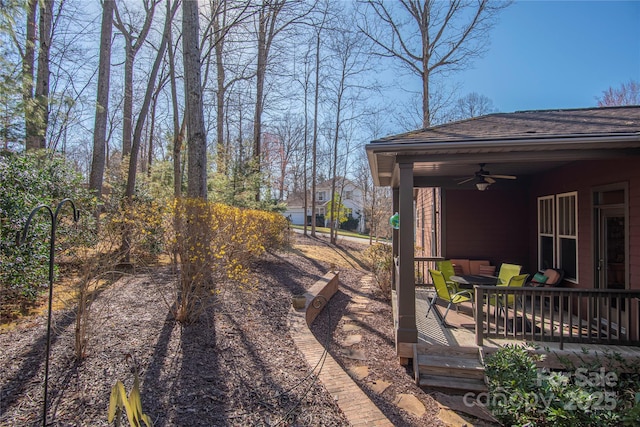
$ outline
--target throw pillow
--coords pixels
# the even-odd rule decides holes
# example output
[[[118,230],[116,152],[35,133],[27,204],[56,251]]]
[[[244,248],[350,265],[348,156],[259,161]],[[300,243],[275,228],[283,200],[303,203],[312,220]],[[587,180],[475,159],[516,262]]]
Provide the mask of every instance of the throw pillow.
[[[543,274],[539,273],[536,273],[533,277],[532,281],[535,282],[539,284],[545,284],[548,279],[548,277]]]
[[[493,276],[495,273],[496,266],[486,265],[480,265],[479,268],[479,274]]]
[[[463,275],[464,273],[462,266],[454,264],[453,263],[453,267],[455,275],[458,276]]]

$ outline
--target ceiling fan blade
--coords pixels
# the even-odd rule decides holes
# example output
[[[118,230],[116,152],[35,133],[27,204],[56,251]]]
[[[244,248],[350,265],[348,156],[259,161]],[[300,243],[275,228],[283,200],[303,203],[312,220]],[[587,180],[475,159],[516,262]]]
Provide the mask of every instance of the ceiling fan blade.
[[[458,182],[458,185],[460,185],[471,181],[475,179],[475,176],[467,179],[461,180],[463,181]]]
[[[508,175],[498,175],[492,174],[490,175],[485,175],[485,178],[488,177],[500,179],[509,179],[514,180],[518,178],[516,176]]]
[[[492,184],[496,182],[495,179],[494,179],[489,176],[485,176],[484,179],[485,182]]]

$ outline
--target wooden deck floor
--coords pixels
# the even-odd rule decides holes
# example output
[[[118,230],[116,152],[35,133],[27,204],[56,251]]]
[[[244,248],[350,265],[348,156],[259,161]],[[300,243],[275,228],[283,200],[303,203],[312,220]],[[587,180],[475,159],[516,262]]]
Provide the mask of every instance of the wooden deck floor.
[[[446,319],[447,327],[442,327],[438,318],[432,312],[427,319],[425,315],[428,308],[428,300],[433,294],[431,289],[419,286],[416,290],[416,319],[419,343],[424,344],[441,345],[455,347],[477,347],[475,343],[475,325],[472,312],[471,304],[462,304],[457,313],[453,307],[449,312]],[[585,354],[596,355],[602,355],[606,353],[618,353],[626,360],[631,361],[636,360],[640,361],[640,347],[586,344],[564,343],[562,351],[558,342],[530,342],[539,348],[539,352],[557,356],[548,358],[548,364],[552,366],[557,365],[554,361],[558,356],[576,358]],[[524,340],[510,339],[484,338],[482,352],[488,354],[507,344],[525,344]],[[446,307],[438,305],[439,316],[443,315]]]

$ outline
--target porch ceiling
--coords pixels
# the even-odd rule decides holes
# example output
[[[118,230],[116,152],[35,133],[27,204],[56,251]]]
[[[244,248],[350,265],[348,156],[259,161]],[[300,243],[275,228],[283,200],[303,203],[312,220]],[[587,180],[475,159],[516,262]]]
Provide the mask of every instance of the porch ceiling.
[[[366,147],[371,169],[376,185],[398,187],[398,164],[408,162],[414,164],[414,185],[454,188],[461,179],[472,176],[479,168],[479,163],[486,163],[485,169],[493,174],[518,176],[520,182],[527,177],[576,161],[635,156],[640,156],[640,106],[630,107],[528,112],[490,115],[385,138],[370,143]],[[500,180],[507,185],[512,183],[507,180]]]

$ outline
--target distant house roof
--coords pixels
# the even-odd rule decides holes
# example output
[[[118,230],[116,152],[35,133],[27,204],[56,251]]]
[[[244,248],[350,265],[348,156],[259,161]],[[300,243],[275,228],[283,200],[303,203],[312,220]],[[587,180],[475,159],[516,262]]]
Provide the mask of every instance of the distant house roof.
[[[296,193],[292,193],[286,198],[288,199],[284,201],[289,208],[300,208],[304,206],[304,194],[300,192],[294,192]],[[311,202],[310,198],[308,198],[308,204],[310,207],[311,203]]]
[[[515,166],[519,173],[535,173],[534,162],[566,162],[595,154],[593,150],[619,150],[640,148],[640,106],[627,106],[561,110],[526,111],[511,113],[498,113],[450,123],[387,137],[372,141],[366,148],[374,180],[377,185],[394,185],[397,161],[411,158],[415,163],[414,169],[417,176],[459,176],[468,173],[481,162],[494,164],[491,169],[493,173],[512,173]]]
[[[342,186],[353,185],[351,186],[357,187],[357,185],[353,182],[347,178],[341,177],[336,177],[336,187],[339,188]],[[328,179],[321,182],[316,185],[316,189],[324,189],[331,188],[332,184],[332,179]]]

